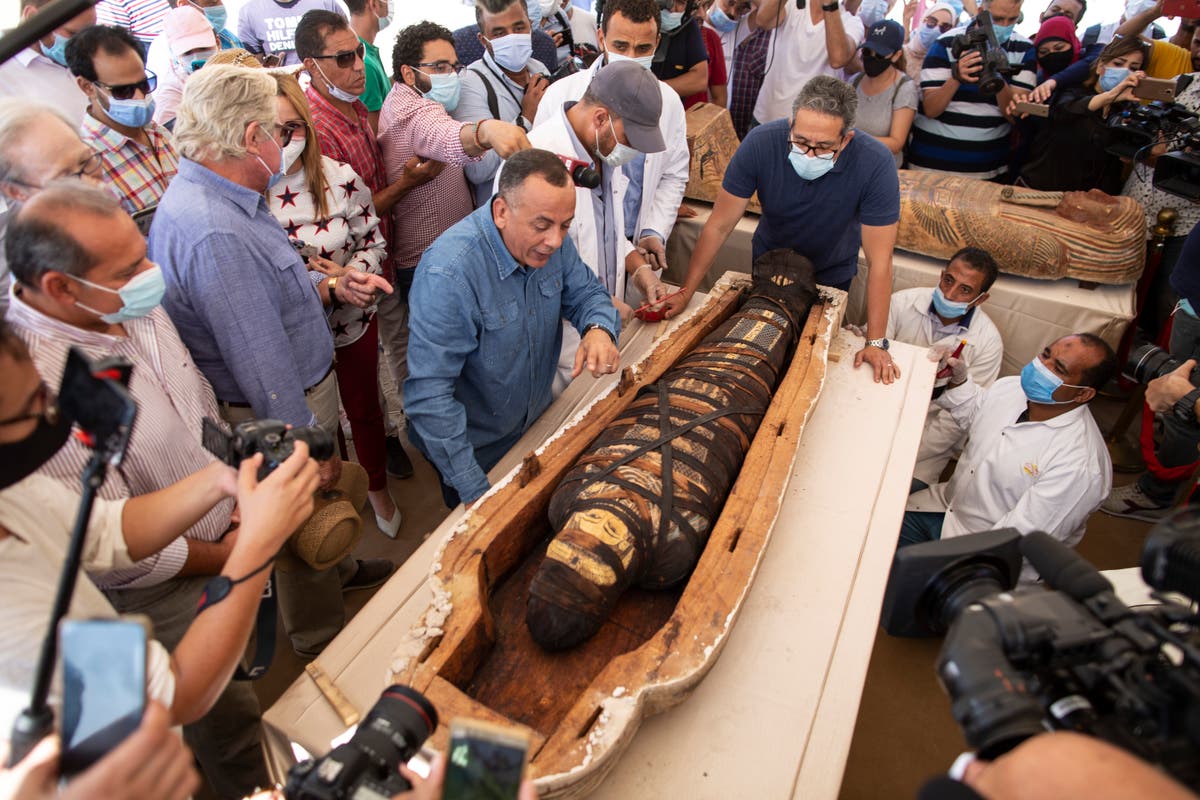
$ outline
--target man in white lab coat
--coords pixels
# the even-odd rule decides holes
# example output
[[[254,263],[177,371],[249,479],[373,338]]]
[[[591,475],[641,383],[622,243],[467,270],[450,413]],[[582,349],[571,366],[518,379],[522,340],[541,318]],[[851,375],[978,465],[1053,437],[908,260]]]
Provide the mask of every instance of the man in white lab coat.
[[[970,379],[965,362],[951,357],[947,362],[954,372],[949,389],[936,401],[971,435],[950,481],[911,494],[900,533],[900,546],[1002,528],[1013,528],[1024,534],[1038,529],[1072,547],[1082,538],[1087,518],[1106,499],[1111,487],[1111,462],[1101,434],[1087,405],[1117,370],[1116,357],[1109,345],[1091,333],[1068,335],[1052,343],[1021,370],[1021,375],[1002,378],[986,390]],[[1027,582],[1036,578],[1036,573],[1026,562],[1020,580]]]

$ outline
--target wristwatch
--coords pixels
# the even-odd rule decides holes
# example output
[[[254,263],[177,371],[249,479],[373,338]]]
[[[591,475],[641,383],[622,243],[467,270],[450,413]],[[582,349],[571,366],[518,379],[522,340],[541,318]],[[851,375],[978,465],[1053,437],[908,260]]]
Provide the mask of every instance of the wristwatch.
[[[866,342],[866,346],[875,347],[888,352],[890,345],[888,338],[878,338],[876,339],[868,339]]]
[[[1195,388],[1186,394],[1173,405],[1172,412],[1174,416],[1182,422],[1194,424],[1197,420],[1195,412],[1196,401],[1200,400],[1200,388]]]
[[[840,9],[840,4],[839,0],[834,0],[834,2],[820,5],[823,12],[836,12]]]
[[[585,337],[592,329],[597,329],[601,330],[609,336],[615,346],[617,342],[616,336],[611,331],[601,324],[594,323],[585,327],[583,334]]]

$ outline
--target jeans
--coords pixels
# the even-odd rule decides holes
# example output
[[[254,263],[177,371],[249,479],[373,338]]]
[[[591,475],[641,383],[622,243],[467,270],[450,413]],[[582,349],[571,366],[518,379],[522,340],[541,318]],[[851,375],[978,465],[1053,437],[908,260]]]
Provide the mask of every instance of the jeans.
[[[903,519],[899,537],[898,547],[925,542],[940,540],[941,532],[945,517],[945,512],[934,512],[906,511]],[[926,489],[929,485],[914,477],[910,486],[910,494]]]
[[[1171,412],[1161,415],[1163,434],[1162,439],[1156,449],[1157,458],[1164,467],[1181,466],[1195,462],[1200,456],[1197,449],[1200,444],[1200,425],[1182,422]],[[1180,309],[1175,315],[1169,346],[1170,353],[1181,362],[1190,358],[1200,359],[1200,320]],[[1164,505],[1170,504],[1181,482],[1163,480],[1144,471],[1138,480],[1138,487],[1151,499]]]

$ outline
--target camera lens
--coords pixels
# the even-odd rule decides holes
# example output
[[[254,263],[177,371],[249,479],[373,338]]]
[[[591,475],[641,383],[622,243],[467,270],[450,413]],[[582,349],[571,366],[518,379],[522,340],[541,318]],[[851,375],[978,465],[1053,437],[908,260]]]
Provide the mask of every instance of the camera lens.
[[[1170,353],[1153,344],[1148,344],[1133,350],[1126,365],[1125,374],[1133,380],[1143,385],[1176,369],[1180,363],[1170,355]]]
[[[384,760],[395,763],[403,763],[410,759],[437,727],[438,717],[436,710],[422,694],[409,687],[401,685],[393,685],[386,689],[367,715],[355,736],[356,740],[369,731],[385,735],[395,752],[395,756]]]

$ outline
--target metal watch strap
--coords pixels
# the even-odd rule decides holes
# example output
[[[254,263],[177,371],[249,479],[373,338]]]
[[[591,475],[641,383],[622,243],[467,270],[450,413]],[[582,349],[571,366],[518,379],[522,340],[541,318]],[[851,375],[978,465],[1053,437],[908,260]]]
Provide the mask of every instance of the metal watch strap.
[[[888,339],[884,337],[874,339],[868,339],[866,342],[866,346],[876,347],[885,351],[889,350],[890,343]]]

